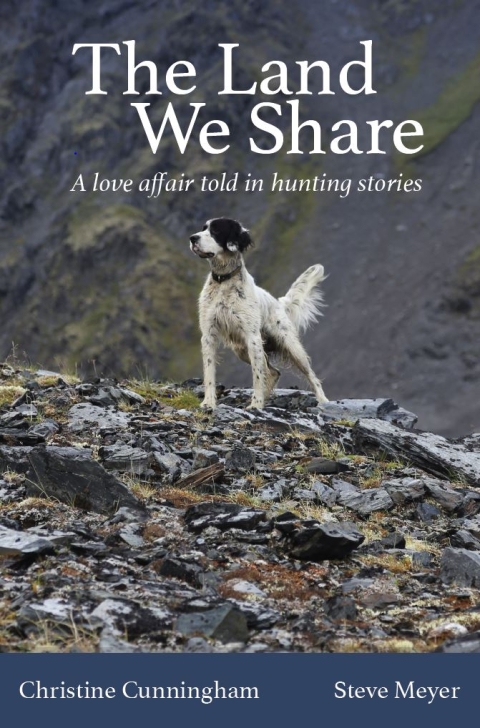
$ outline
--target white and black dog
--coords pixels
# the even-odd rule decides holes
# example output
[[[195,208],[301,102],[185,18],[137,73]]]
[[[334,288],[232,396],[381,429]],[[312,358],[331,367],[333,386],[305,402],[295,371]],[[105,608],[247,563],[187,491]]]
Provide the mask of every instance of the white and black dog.
[[[208,220],[201,231],[189,237],[191,250],[199,257],[209,259],[211,270],[199,299],[199,313],[202,342],[205,394],[202,407],[212,409],[216,407],[216,354],[220,341],[233,350],[241,360],[251,364],[253,372],[253,395],[250,408],[261,408],[277,383],[280,373],[269,361],[270,354],[294,366],[309,380],[319,404],[327,402],[321,383],[312,369],[309,358],[299,339],[299,331],[304,329],[320,315],[322,295],[317,287],[325,277],[323,265],[310,266],[294,283],[284,297],[276,299],[265,290],[257,286],[245,267],[242,253],[254,244],[249,233],[238,221],[226,218]]]

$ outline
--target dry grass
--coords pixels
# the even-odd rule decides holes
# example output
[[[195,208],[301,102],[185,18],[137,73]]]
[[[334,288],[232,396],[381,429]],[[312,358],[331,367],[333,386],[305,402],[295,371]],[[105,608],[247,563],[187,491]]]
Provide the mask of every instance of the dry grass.
[[[360,555],[356,557],[366,566],[371,566],[380,567],[393,574],[409,573],[412,569],[412,558],[407,554],[369,554],[367,555]]]
[[[8,384],[10,385],[0,385],[0,407],[7,406],[11,405],[16,399],[27,391],[22,387],[17,385]]]
[[[252,563],[234,570],[224,575],[224,584],[220,586],[218,590],[224,597],[239,598],[239,593],[229,586],[229,581],[235,579],[241,579],[255,584],[270,597],[278,599],[293,599],[301,601],[306,601],[314,597],[323,595],[323,580],[328,572],[328,567],[312,566],[300,572],[283,565],[260,563]]]

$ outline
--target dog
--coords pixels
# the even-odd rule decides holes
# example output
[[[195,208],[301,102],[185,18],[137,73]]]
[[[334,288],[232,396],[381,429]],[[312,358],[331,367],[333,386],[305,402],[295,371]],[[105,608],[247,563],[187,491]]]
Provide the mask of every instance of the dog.
[[[281,372],[271,364],[270,357],[275,356],[297,368],[310,383],[320,406],[327,402],[320,380],[315,375],[308,356],[299,339],[299,332],[306,329],[321,314],[322,296],[318,286],[324,279],[323,265],[313,265],[298,278],[284,297],[277,299],[257,285],[245,266],[243,255],[254,244],[249,232],[236,220],[222,217],[207,221],[202,230],[190,236],[190,248],[194,254],[209,261],[211,270],[199,298],[199,310],[205,393],[201,408],[213,410],[216,406],[216,356],[220,341],[233,350],[239,358],[251,365],[253,374],[253,394],[249,409],[262,409],[266,400],[275,387]]]

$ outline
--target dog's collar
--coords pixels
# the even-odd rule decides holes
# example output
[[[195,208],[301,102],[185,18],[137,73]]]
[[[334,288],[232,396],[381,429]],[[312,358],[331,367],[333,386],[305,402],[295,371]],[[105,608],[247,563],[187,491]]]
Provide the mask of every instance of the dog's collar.
[[[212,270],[211,273],[212,277],[215,282],[220,283],[221,283],[230,279],[234,276],[242,269],[242,265],[240,264],[236,269],[231,272],[227,274],[220,275],[215,273]]]

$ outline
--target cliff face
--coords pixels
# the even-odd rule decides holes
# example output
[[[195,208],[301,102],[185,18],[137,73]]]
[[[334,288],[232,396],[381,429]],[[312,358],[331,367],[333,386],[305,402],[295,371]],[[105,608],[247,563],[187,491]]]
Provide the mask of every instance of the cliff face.
[[[478,379],[480,375],[478,195],[479,51],[476,31],[479,2],[394,1],[317,3],[246,2],[192,9],[190,3],[104,2],[99,9],[78,1],[66,5],[30,0],[19,14],[6,2],[0,10],[0,125],[2,144],[0,187],[0,356],[7,355],[13,343],[34,361],[99,372],[176,378],[200,373],[195,303],[206,270],[188,251],[187,238],[206,218],[223,214],[240,218],[253,232],[258,244],[248,263],[258,282],[281,295],[296,275],[313,262],[322,261],[330,275],[325,285],[328,308],[323,322],[308,334],[307,345],[329,397],[372,396],[394,391],[405,404],[419,413],[423,427],[459,434],[479,427]],[[248,151],[251,98],[218,96],[223,65],[218,43],[240,43],[235,76],[240,86],[250,85],[266,61],[279,58],[295,68],[294,60],[328,58],[333,71],[359,55],[359,40],[374,40],[374,85],[379,93],[367,100],[344,95],[300,97],[303,117],[318,119],[327,130],[340,118],[355,119],[361,127],[365,119],[419,119],[426,129],[425,153],[406,163],[396,155],[255,155]],[[91,78],[88,53],[70,54],[74,42],[118,42],[135,38],[139,60],[150,58],[163,70],[179,58],[193,61],[200,80],[193,96],[175,98],[175,108],[182,125],[191,117],[191,101],[206,101],[205,118],[222,118],[229,124],[234,145],[225,155],[205,155],[195,143],[181,156],[171,135],[165,137],[156,156],[151,153],[137,114],[126,99],[126,58],[106,54],[101,77],[108,96],[84,96]],[[154,200],[137,191],[112,193],[68,192],[81,172],[90,186],[95,171],[110,179],[147,178],[161,171],[172,177],[240,172],[268,180],[274,170],[284,178],[320,175],[337,178],[396,177],[423,179],[422,193],[352,193],[343,199],[333,193],[164,193]],[[249,369],[227,358],[222,377],[230,384],[249,381]],[[167,97],[151,105],[153,127],[159,123]]]

